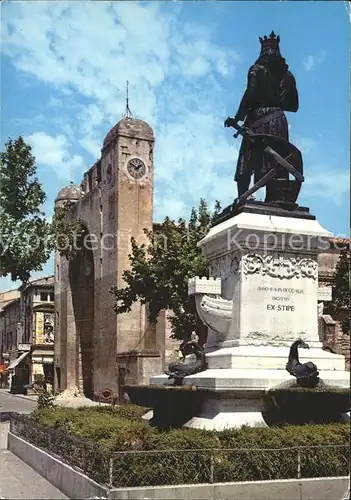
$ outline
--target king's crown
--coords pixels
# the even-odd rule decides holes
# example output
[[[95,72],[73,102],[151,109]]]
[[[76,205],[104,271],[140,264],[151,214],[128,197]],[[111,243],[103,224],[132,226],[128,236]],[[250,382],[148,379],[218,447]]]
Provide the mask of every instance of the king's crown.
[[[262,48],[265,47],[278,48],[280,40],[280,37],[275,35],[274,31],[272,31],[268,38],[265,34],[263,38],[261,37],[259,37],[260,43],[261,41]]]

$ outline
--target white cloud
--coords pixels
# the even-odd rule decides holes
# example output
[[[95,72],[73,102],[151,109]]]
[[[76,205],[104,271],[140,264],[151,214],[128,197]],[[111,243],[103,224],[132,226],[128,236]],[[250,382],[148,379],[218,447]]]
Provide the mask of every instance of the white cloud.
[[[61,100],[53,96],[51,96],[47,105],[50,107],[58,107],[62,108],[63,106],[63,102],[61,98]]]
[[[315,67],[323,63],[325,59],[326,55],[326,51],[323,51],[318,54],[314,55],[309,55],[303,62],[303,64],[304,68],[307,72],[312,70]]]
[[[79,144],[89,153],[90,153],[92,157],[97,158],[99,157],[101,153],[102,143],[92,138],[88,137],[84,137],[83,139],[79,140]]]
[[[315,151],[317,146],[317,142],[315,139],[307,137],[296,136],[292,141],[300,150],[302,154],[302,155],[307,154],[308,154]]]
[[[27,143],[31,145],[31,146],[38,165],[48,168],[52,168],[56,173],[58,177],[65,181],[71,181],[75,176],[75,169],[83,169],[84,165],[83,159],[80,156],[69,153],[70,144],[64,135],[59,135],[55,137],[50,136],[43,132],[36,132],[24,138]]]
[[[350,178],[350,173],[346,170],[344,171],[336,168],[332,165],[325,165],[316,165],[309,167],[308,177],[306,175],[306,180],[303,186],[303,195],[311,197],[319,197],[338,206],[341,206],[349,194]]]

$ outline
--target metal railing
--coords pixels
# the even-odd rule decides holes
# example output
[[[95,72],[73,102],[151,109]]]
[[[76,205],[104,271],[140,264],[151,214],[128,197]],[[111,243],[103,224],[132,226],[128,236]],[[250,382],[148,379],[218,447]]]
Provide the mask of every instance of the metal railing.
[[[15,413],[10,420],[10,428],[11,432],[81,471],[99,483],[111,487],[135,487],[186,484],[195,484],[301,478],[345,476],[349,474],[350,458],[349,445],[303,446],[284,448],[252,448],[206,449],[177,449],[109,452],[90,440],[74,436],[56,429],[43,426],[32,419]],[[132,446],[139,446],[135,441]]]

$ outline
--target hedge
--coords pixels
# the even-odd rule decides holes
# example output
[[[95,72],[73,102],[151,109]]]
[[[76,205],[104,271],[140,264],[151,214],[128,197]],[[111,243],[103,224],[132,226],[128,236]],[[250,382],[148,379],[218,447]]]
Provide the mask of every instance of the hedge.
[[[60,456],[73,466],[77,466],[98,482],[118,487],[217,482],[294,478],[299,477],[319,477],[347,475],[349,470],[349,438],[350,430],[348,424],[335,424],[257,428],[246,427],[221,431],[209,431],[185,428],[168,430],[159,430],[142,421],[141,417],[146,409],[127,405],[112,407],[90,407],[73,409],[56,407],[33,411],[31,417],[14,417],[15,432],[34,444]]]

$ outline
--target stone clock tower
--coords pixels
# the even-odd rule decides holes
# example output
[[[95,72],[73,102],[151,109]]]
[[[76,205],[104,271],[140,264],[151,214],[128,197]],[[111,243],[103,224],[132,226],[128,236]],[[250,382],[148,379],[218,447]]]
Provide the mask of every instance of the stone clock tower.
[[[142,120],[125,117],[110,130],[103,143],[101,159],[86,173],[79,189],[75,186],[61,190],[55,202],[62,204],[65,194],[74,190],[75,197],[68,199],[74,203],[69,215],[71,221],[79,217],[85,225],[87,243],[73,263],[56,254],[56,290],[57,316],[62,318],[57,328],[55,363],[60,375],[55,384],[70,394],[74,391],[94,399],[99,399],[105,390],[109,390],[117,401],[122,399],[122,388],[123,384],[147,383],[151,375],[161,372],[162,364],[160,350],[164,336],[158,341],[155,328],[148,324],[145,307],[137,302],[129,313],[117,315],[113,310],[114,300],[109,291],[112,286],[124,287],[123,272],[130,267],[131,237],[135,238],[139,244],[147,241],[143,229],[151,230],[153,223],[153,159],[154,137],[152,128]]]

